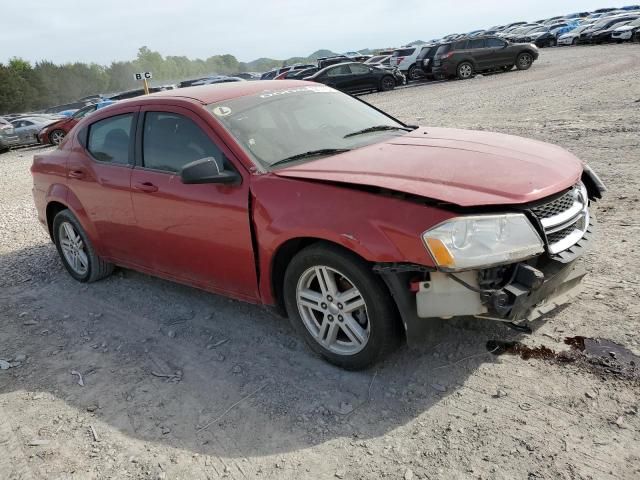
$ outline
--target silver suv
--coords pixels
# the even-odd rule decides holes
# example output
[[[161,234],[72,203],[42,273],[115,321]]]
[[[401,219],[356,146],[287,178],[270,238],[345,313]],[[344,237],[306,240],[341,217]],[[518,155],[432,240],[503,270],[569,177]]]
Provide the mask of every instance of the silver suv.
[[[415,80],[423,76],[422,71],[416,62],[417,57],[425,50],[429,49],[432,46],[426,44],[417,46],[405,47],[394,50],[391,56],[390,63],[390,67],[396,67],[406,75],[408,80]]]

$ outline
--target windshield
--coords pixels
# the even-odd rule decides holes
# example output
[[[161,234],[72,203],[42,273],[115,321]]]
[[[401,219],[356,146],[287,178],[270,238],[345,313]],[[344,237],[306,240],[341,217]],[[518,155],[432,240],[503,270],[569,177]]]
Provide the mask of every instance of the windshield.
[[[265,168],[289,158],[310,152],[323,151],[329,156],[331,150],[349,150],[381,141],[394,135],[404,134],[404,125],[356,99],[325,86],[306,86],[284,90],[264,91],[258,94],[231,99],[209,105],[208,109],[225,127],[252,158]],[[381,127],[374,130],[362,132],[373,127]],[[303,157],[295,160],[304,161]]]

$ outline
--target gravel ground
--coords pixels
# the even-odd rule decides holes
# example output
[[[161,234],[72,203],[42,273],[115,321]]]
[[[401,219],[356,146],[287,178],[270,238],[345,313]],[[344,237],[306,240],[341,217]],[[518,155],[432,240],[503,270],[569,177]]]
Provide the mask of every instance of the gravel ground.
[[[341,371],[312,356],[285,321],[262,309],[122,269],[108,279],[91,285],[76,284],[63,270],[55,251],[36,219],[31,197],[29,167],[35,147],[2,154],[0,240],[0,356],[11,368],[0,371],[0,479],[201,478],[482,479],[631,479],[640,477],[639,381],[634,368],[622,375],[604,358],[538,358],[528,355],[490,355],[487,341],[518,339],[527,346],[566,351],[565,336],[608,339],[640,354],[638,338],[640,312],[639,203],[640,48],[632,44],[601,47],[546,49],[530,71],[484,76],[462,82],[437,83],[366,96],[367,100],[410,123],[491,130],[532,137],[564,146],[592,165],[610,188],[606,198],[595,206],[600,232],[596,247],[586,258],[590,274],[580,300],[541,323],[532,335],[522,336],[500,325],[481,322],[447,325],[433,348],[403,349],[374,369],[357,373]],[[613,345],[614,355],[626,355]]]

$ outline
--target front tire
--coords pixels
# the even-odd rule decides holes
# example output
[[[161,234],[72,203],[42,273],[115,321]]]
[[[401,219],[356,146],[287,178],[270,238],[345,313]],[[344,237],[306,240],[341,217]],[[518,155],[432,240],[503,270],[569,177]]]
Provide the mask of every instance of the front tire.
[[[69,210],[63,210],[54,217],[52,230],[55,244],[64,266],[71,276],[79,282],[88,283],[102,279],[112,273],[114,265],[101,259],[96,253],[79,221]]]
[[[461,80],[465,80],[471,78],[474,74],[474,70],[473,65],[469,62],[463,62],[458,65],[457,70],[457,78]]]
[[[397,315],[392,299],[383,282],[373,274],[370,267],[363,260],[351,253],[334,246],[317,243],[302,250],[293,258],[286,271],[284,281],[284,298],[286,310],[294,328],[305,340],[311,349],[331,363],[349,370],[359,370],[370,366],[380,360],[397,345],[399,337]]]
[[[386,75],[381,79],[380,84],[380,91],[389,91],[394,89],[395,87],[395,78],[390,75]]]
[[[518,70],[528,70],[531,66],[533,62],[533,58],[531,54],[525,52],[518,55],[516,63],[516,66]]]

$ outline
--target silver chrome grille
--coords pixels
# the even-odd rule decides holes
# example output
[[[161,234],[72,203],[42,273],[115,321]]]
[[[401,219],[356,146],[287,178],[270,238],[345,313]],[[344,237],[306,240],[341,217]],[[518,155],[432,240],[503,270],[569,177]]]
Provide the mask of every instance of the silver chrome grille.
[[[557,254],[570,248],[581,240],[589,227],[588,193],[584,185],[581,181],[564,195],[550,202],[531,208],[532,213],[538,218],[543,228],[547,243],[547,247],[550,254]]]

